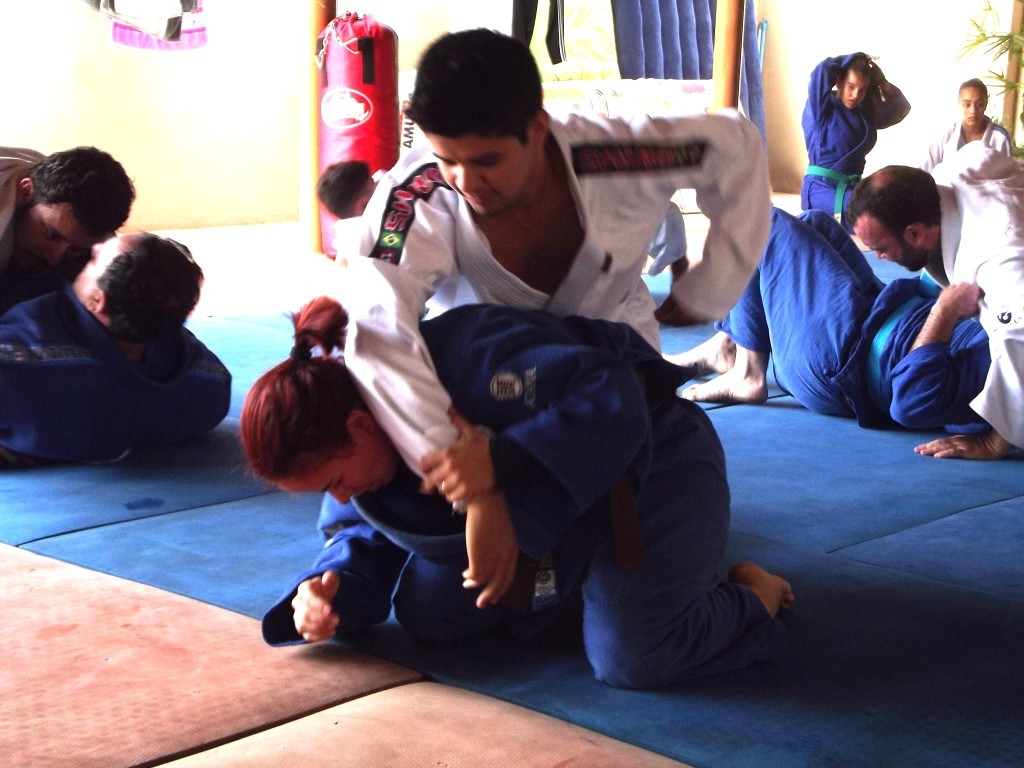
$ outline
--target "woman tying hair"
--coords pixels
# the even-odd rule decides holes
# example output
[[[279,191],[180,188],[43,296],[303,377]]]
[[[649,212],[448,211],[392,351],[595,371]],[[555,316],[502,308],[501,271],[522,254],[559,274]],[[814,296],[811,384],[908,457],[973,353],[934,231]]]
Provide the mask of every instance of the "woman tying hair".
[[[893,126],[905,118],[911,107],[901,90],[887,80],[878,65],[866,53],[859,52],[823,59],[812,72],[802,119],[802,124],[809,163],[801,188],[801,206],[804,211],[816,209],[832,214],[850,232],[845,212],[849,197],[865,168],[866,157],[876,144],[878,130]]]
[[[333,355],[343,342],[346,314],[334,300],[319,297],[293,316],[296,344],[289,358],[262,376],[249,393],[241,415],[241,440],[255,472],[286,491],[328,491],[319,522],[328,541],[316,562],[263,618],[263,634],[270,645],[323,640],[385,621],[393,608],[399,624],[420,638],[438,641],[468,640],[500,627],[523,639],[534,637],[582,603],[584,647],[598,679],[619,687],[649,688],[777,657],[785,647],[785,633],[774,614],[794,601],[789,583],[752,563],[734,565],[726,582],[719,577],[729,524],[729,495],[720,443],[703,410],[674,396],[682,374],[626,325],[487,305],[459,307],[420,325],[439,376],[462,415],[452,414],[462,436],[454,446],[423,458],[424,481],[403,465],[391,443],[358,396],[342,359]],[[446,498],[421,492],[424,485],[443,487]],[[468,502],[465,516],[453,513],[451,500]]]

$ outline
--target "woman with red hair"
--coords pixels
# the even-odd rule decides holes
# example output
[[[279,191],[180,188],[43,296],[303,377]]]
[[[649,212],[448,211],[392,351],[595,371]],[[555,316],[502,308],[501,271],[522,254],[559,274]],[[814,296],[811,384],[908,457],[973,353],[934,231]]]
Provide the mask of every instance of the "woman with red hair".
[[[402,463],[393,445],[360,398],[340,356],[346,312],[332,299],[318,298],[293,317],[296,343],[289,358],[262,376],[247,397],[241,417],[242,444],[255,471],[284,490],[327,492],[319,523],[328,541],[319,559],[263,618],[264,638],[271,644],[320,641],[387,620],[392,608],[399,623],[419,638],[447,642],[471,639],[500,627],[523,639],[538,635],[573,608],[582,605],[584,647],[598,678],[614,686],[648,688],[777,657],[784,647],[786,634],[774,614],[794,600],[788,582],[751,563],[737,564],[724,581],[719,573],[728,531],[729,494],[720,442],[702,409],[674,396],[683,374],[624,324],[485,305],[459,307],[420,325],[440,378],[461,414],[452,415],[462,437],[453,447],[424,457],[422,479]],[[466,503],[466,515],[453,513],[452,500]],[[437,485],[445,496],[422,492]]]

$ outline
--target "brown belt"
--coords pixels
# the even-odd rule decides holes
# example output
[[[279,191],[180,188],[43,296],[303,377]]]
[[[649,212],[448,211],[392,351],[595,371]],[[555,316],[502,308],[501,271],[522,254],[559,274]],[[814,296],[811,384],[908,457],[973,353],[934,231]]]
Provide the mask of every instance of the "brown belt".
[[[637,569],[642,567],[644,559],[642,531],[633,487],[626,476],[620,476],[598,505],[607,507],[610,518],[615,560],[617,566],[624,569]],[[513,582],[500,603],[505,608],[518,613],[530,612],[537,584],[537,575],[539,571],[552,568],[550,557],[541,562],[520,553]],[[647,397],[651,409],[655,410],[667,397],[662,393],[653,393],[648,385],[648,377],[639,369],[635,369],[641,387]],[[674,389],[670,389],[668,397],[674,396]]]

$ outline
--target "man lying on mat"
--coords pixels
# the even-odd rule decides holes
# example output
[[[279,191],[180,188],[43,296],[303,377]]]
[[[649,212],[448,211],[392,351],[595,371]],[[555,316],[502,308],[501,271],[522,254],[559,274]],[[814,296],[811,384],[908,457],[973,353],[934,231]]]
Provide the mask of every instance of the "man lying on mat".
[[[342,344],[347,317],[336,301],[320,297],[295,316],[295,345],[289,358],[262,376],[248,394],[241,416],[242,444],[256,473],[285,490],[328,492],[319,521],[327,542],[315,564],[300,576],[263,618],[263,637],[273,645],[325,640],[387,621],[393,608],[399,624],[418,638],[447,644],[472,640],[498,629],[526,641],[567,625],[581,632],[584,649],[598,679],[616,687],[649,688],[776,658],[785,650],[785,631],[774,615],[794,601],[789,583],[753,563],[739,563],[722,579],[720,571],[729,529],[729,492],[721,444],[703,410],[674,396],[682,374],[625,324],[486,305],[458,307],[420,325],[438,375],[464,417],[452,417],[460,437],[452,449],[426,457],[422,480],[403,464],[394,445],[358,395],[344,359],[332,353]],[[453,513],[452,501],[467,503],[465,515]],[[422,492],[437,486],[445,497]]]
[[[760,403],[767,399],[767,370],[770,358],[778,385],[813,412],[856,418],[861,426],[876,427],[897,424],[916,429],[946,428],[951,431],[977,431],[990,429],[969,404],[981,390],[991,361],[985,329],[969,318],[976,314],[977,288],[953,285],[939,294],[936,285],[914,278],[882,284],[844,229],[824,212],[809,211],[797,218],[777,209],[773,211],[770,238],[757,273],[725,320],[715,324],[719,332],[704,344],[669,359],[696,376],[717,372],[720,376],[684,389],[686,399],[709,402]]]
[[[80,462],[105,462],[119,459],[137,445],[177,442],[213,429],[229,411],[231,375],[218,358],[182,326],[201,295],[202,272],[185,247],[150,233],[115,236],[93,247],[91,257],[69,288],[18,304],[0,318],[0,463],[32,463],[33,458]]]

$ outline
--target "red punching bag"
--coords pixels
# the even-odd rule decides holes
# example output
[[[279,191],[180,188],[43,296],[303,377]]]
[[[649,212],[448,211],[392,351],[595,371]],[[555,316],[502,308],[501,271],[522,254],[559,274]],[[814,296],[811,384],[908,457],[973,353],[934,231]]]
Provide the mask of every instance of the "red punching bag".
[[[320,116],[318,146],[319,174],[335,162],[358,160],[367,163],[371,175],[380,170],[388,170],[397,162],[399,155],[399,117],[397,87],[398,68],[397,37],[391,28],[378,23],[371,15],[345,11],[329,23],[318,37],[316,60],[320,73]],[[320,205],[321,241],[324,253],[332,258],[336,256],[333,244],[335,217]]]

